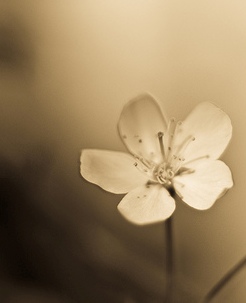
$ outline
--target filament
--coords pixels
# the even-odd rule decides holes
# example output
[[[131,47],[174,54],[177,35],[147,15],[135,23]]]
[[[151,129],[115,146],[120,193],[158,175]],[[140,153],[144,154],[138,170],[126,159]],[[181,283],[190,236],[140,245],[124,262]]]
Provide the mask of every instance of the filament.
[[[173,117],[170,121],[168,128],[169,138],[167,148],[168,150],[167,161],[170,161],[175,144],[175,141],[177,137],[177,135],[180,130],[181,124],[182,126],[182,121],[178,121],[175,125],[175,120]]]
[[[165,152],[163,140],[164,133],[162,132],[158,132],[158,136],[160,148],[163,159],[164,161],[165,159]]]
[[[189,136],[182,142],[184,143],[181,143],[180,147],[177,149],[176,154],[177,157],[181,158],[181,154],[183,154],[186,149],[191,142],[195,141],[195,137],[193,136]],[[183,161],[185,160],[183,157]]]

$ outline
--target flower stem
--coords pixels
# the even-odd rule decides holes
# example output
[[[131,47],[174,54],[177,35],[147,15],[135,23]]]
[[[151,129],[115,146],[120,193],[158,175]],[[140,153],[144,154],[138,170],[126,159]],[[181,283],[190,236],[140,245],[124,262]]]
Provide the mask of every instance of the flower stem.
[[[210,290],[202,301],[202,303],[209,303],[230,281],[245,265],[246,267],[246,256],[244,256],[239,262],[222,277],[214,287]]]
[[[173,284],[173,245],[172,226],[172,216],[165,221],[165,229],[166,249],[166,270],[167,274],[166,293],[164,303],[170,303],[172,302]]]

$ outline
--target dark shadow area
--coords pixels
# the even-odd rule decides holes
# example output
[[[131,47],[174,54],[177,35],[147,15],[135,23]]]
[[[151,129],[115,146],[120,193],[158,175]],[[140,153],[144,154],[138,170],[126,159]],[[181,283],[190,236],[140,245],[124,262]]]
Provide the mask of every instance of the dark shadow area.
[[[29,30],[22,21],[10,14],[0,14],[0,142],[0,303],[70,302],[75,303],[108,303],[161,302],[160,291],[153,293],[139,282],[140,273],[135,277],[130,275],[127,253],[136,261],[138,254],[147,260],[150,256],[145,256],[141,246],[134,246],[133,241],[118,228],[109,224],[106,220],[86,206],[90,204],[89,198],[82,193],[75,192],[72,182],[80,175],[73,176],[59,175],[59,169],[63,164],[57,153],[56,143],[60,140],[64,140],[61,134],[56,134],[58,127],[56,121],[52,121],[54,129],[50,130],[46,124],[45,113],[41,110],[42,106],[35,100],[35,59],[36,51]],[[94,247],[90,237],[103,234],[102,229],[113,239],[118,239],[109,247]],[[100,251],[108,250],[109,256],[114,245],[118,246],[119,256],[111,262],[110,257],[105,261],[100,256]],[[66,142],[59,142],[60,146],[66,150]],[[119,266],[114,266],[118,259],[122,262]],[[59,137],[56,142],[52,143],[53,137]],[[77,213],[77,205],[81,205],[79,213]],[[126,249],[121,256],[121,247]],[[148,281],[151,277],[142,278]],[[53,174],[54,166],[57,171]],[[147,271],[143,267],[143,274]],[[75,220],[81,221],[78,225]]]
[[[17,290],[16,285],[25,287],[26,291],[31,293],[33,289],[43,290],[45,294],[55,293],[60,302],[124,302],[127,297],[134,298],[134,302],[158,302],[139,285],[122,272],[117,272],[98,263],[94,256],[90,255],[87,248],[88,236],[88,230],[95,228],[101,228],[103,223],[91,214],[86,214],[81,218],[83,221],[84,231],[80,229],[80,235],[76,232],[73,222],[72,214],[68,213],[66,218],[62,218],[61,214],[50,214],[33,199],[33,178],[40,180],[36,175],[30,175],[30,171],[26,172],[24,168],[19,170],[4,161],[0,163],[0,176],[1,200],[0,209],[1,265],[1,279],[7,281],[6,288],[2,290],[1,294],[5,293],[6,298],[1,298],[1,302],[12,302],[12,296]],[[71,199],[72,195],[68,193],[66,198]],[[52,203],[59,203],[57,200]]]

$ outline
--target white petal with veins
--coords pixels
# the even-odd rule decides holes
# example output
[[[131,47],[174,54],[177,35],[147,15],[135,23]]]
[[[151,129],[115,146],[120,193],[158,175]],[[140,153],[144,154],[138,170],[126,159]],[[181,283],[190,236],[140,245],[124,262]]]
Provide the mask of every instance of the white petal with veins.
[[[103,150],[86,149],[82,151],[80,162],[81,161],[80,171],[82,176],[88,181],[92,183],[96,184],[105,190],[110,192],[119,194],[122,193],[126,193],[140,185],[145,184],[148,180],[148,176],[140,172],[134,165],[135,161],[134,157],[128,154],[122,152],[118,152]]]
[[[168,192],[164,187],[159,184],[152,184],[154,185],[141,186],[133,190],[126,195],[121,201],[118,206],[118,209],[123,216],[129,221],[136,224],[141,225],[159,222],[163,221],[172,215],[175,209],[175,202]]]
[[[144,94],[137,97],[126,104],[122,112],[119,120],[118,127],[119,133],[124,143],[128,149],[132,154],[137,155],[144,158],[144,159],[156,162],[160,162],[162,158],[157,134],[160,132],[165,132],[167,125],[164,117],[158,104],[153,97],[147,94]]]
[[[233,186],[231,171],[225,163],[219,160],[206,160],[202,161],[196,161],[191,169],[191,173],[184,173],[173,178],[174,187],[177,193],[181,198],[185,202],[190,206],[197,209],[204,210],[210,208],[218,198],[222,196],[227,190]]]
[[[176,143],[176,150],[178,149],[180,144],[189,138],[193,137],[196,139],[189,144],[181,156],[186,159],[185,160],[184,164],[189,161],[202,157],[208,156],[212,159],[218,159],[224,151],[228,144],[231,138],[232,132],[232,127],[230,119],[227,114],[213,104],[206,102],[204,102],[197,105],[184,121],[181,128],[180,132],[175,139]]]

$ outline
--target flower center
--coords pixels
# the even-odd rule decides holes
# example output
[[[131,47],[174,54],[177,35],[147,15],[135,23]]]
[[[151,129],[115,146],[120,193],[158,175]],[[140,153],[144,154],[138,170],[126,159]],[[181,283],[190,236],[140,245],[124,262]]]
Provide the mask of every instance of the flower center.
[[[149,176],[151,182],[157,182],[167,187],[167,188],[171,188],[172,183],[172,179],[177,175],[181,173],[192,173],[193,171],[182,166],[185,160],[183,156],[185,151],[191,142],[195,140],[195,137],[191,136],[183,137],[181,141],[179,136],[182,131],[182,122],[180,121],[176,122],[174,118],[170,120],[165,136],[163,132],[158,132],[157,136],[159,141],[160,150],[162,155],[162,161],[156,163],[149,159],[145,159],[142,157],[135,155],[136,162],[134,164],[138,170],[145,174]]]
[[[170,167],[167,163],[163,163],[158,166],[157,166],[155,171],[154,174],[156,177],[159,183],[167,185],[170,185],[171,183],[172,178],[175,176],[175,172],[174,172],[172,167]]]
[[[164,132],[158,132],[158,137],[161,153],[163,158],[163,162],[161,164],[157,165],[154,171],[154,174],[159,183],[167,185],[171,185],[172,180],[175,175],[178,174],[181,167],[185,159],[183,155],[186,149],[191,142],[195,140],[195,137],[191,136],[186,137],[177,146],[177,138],[182,130],[182,121],[176,122],[174,118],[172,118],[169,123],[165,137],[165,143],[164,140]]]

